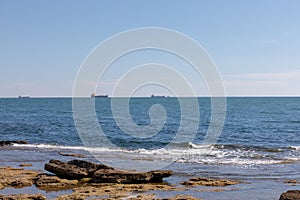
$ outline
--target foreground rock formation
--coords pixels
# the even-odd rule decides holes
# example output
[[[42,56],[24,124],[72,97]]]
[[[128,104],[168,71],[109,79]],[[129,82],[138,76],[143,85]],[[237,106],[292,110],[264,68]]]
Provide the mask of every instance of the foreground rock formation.
[[[193,178],[181,183],[181,186],[168,184],[163,182],[163,178],[168,177],[173,173],[169,170],[159,170],[144,172],[118,170],[106,165],[98,164],[82,160],[73,160],[68,162],[64,162],[57,160],[51,160],[45,165],[45,169],[52,173],[39,173],[38,171],[26,170],[22,168],[0,167],[0,190],[6,187],[25,187],[34,185],[39,189],[46,191],[61,190],[72,190],[72,194],[67,194],[57,197],[56,200],[113,199],[123,199],[140,200],[155,199],[159,200],[160,198],[149,192],[154,191],[179,191],[186,193],[190,186],[214,186],[223,187],[236,184],[239,182],[227,180],[218,180],[206,178]],[[40,194],[13,194],[9,195],[0,195],[0,200],[43,200],[47,198]],[[196,200],[197,198],[187,195],[179,195],[163,199],[167,200],[174,200],[185,199]],[[287,195],[295,195],[290,193]],[[27,164],[23,166],[29,166]]]
[[[46,200],[46,197],[40,194],[10,194],[12,195],[3,196],[5,195],[0,195],[0,200]]]
[[[21,168],[4,167],[0,167],[0,189],[7,187],[14,187],[19,188],[27,186],[30,186],[34,184],[34,180],[35,178],[38,174],[38,172],[30,170],[24,170]]]
[[[280,199],[278,200],[299,200],[300,198],[300,190],[290,190],[286,192],[281,194]]]
[[[79,180],[85,178],[91,178],[90,182],[97,183],[125,183],[129,184],[130,183],[134,184],[141,183],[159,183],[163,181],[163,178],[168,177],[172,175],[172,170],[158,170],[146,172],[127,171],[121,170],[117,170],[111,167],[104,165],[81,160],[73,160],[68,162],[64,162],[57,160],[50,160],[45,166],[46,170],[55,174],[61,178]]]

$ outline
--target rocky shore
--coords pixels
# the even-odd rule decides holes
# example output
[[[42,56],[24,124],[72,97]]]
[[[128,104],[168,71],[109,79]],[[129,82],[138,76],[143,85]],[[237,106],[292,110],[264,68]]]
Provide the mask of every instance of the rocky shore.
[[[170,170],[158,170],[146,172],[128,171],[120,170],[104,165],[81,160],[72,160],[68,162],[64,162],[59,160],[50,160],[44,167],[49,173],[42,173],[42,171],[29,170],[21,168],[5,167],[0,167],[0,190],[7,187],[20,188],[25,187],[34,186],[43,191],[71,190],[72,194],[67,194],[56,197],[57,200],[92,199],[135,199],[139,200],[154,199],[160,199],[150,192],[153,191],[178,191],[178,193],[186,191],[190,187],[202,186],[211,187],[225,187],[239,182],[228,180],[217,180],[206,178],[196,177],[183,182],[178,185],[172,185],[163,181],[164,178],[171,176],[173,172]],[[22,199],[33,200],[43,200],[47,198],[41,194],[10,194],[8,195],[0,195],[0,200],[17,200]],[[167,198],[171,200],[182,199],[188,199],[193,200],[197,198],[187,195],[177,195]]]

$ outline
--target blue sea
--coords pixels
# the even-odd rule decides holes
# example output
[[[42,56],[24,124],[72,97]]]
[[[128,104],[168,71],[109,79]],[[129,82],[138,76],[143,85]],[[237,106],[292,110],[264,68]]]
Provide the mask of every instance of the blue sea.
[[[85,101],[95,101],[95,111],[98,122],[105,136],[116,148],[110,148],[99,141],[98,146],[85,146],[77,132],[73,117],[72,104],[72,98],[4,98],[0,99],[0,140],[27,140],[30,144],[0,147],[0,165],[8,165],[12,166],[25,162],[31,162],[35,168],[42,169],[44,164],[51,158],[65,160],[76,159],[62,156],[58,152],[79,153],[86,155],[87,159],[99,162],[110,163],[133,163],[139,159],[147,163],[171,163],[163,168],[174,170],[174,175],[165,180],[173,184],[178,184],[182,181],[197,176],[232,179],[242,181],[239,185],[227,187],[221,192],[210,191],[202,187],[202,191],[190,189],[183,192],[204,199],[249,199],[249,193],[252,199],[279,199],[280,194],[289,189],[299,189],[299,185],[294,186],[284,183],[285,180],[292,179],[300,180],[300,98],[294,97],[228,97],[226,101],[227,107],[225,123],[220,136],[215,144],[202,144],[211,121],[211,98],[202,97],[197,99],[199,107],[190,110],[200,112],[200,117],[196,119],[193,114],[189,115],[189,122],[185,124],[184,130],[189,134],[189,130],[195,130],[191,126],[198,125],[194,137],[187,141],[173,143],[168,145],[176,135],[181,126],[182,116],[179,99],[171,97],[167,98],[131,98],[129,102],[129,114],[133,123],[140,127],[139,131],[154,121],[150,111],[153,105],[163,106],[166,117],[162,127],[156,134],[141,137],[129,134],[120,128],[112,111],[111,106],[112,98],[82,98],[83,106]],[[168,197],[169,192],[156,192],[160,197]],[[211,150],[207,153],[203,153],[203,148]],[[5,189],[1,193],[7,193],[12,191]],[[99,133],[95,131],[95,139]],[[132,124],[128,123],[129,130]],[[178,194],[173,190],[172,194]],[[100,161],[95,158],[101,157]],[[16,188],[13,192],[18,192]],[[135,130],[133,126],[131,131]]]

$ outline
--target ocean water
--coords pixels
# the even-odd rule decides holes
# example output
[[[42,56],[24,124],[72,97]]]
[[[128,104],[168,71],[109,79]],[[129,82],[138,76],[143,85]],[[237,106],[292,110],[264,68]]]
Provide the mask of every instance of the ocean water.
[[[73,117],[71,98],[38,98],[22,99],[14,98],[0,99],[0,132],[1,140],[27,140],[29,145],[14,145],[10,147],[0,147],[1,157],[0,165],[11,165],[21,162],[35,162],[38,169],[49,159],[54,158],[66,160],[71,158],[61,157],[57,152],[78,152],[87,155],[88,159],[93,160],[93,155],[101,156],[102,160],[113,163],[122,162],[127,163],[136,160],[142,160],[146,162],[166,162],[172,164],[165,167],[174,170],[175,174],[167,180],[172,183],[178,183],[188,177],[201,176],[235,179],[240,180],[245,183],[240,185],[238,190],[220,192],[188,192],[202,198],[215,199],[247,199],[247,194],[251,193],[254,199],[278,199],[280,193],[295,187],[282,183],[288,179],[300,179],[300,98],[284,97],[233,97],[227,98],[227,109],[225,123],[221,134],[216,144],[207,146],[202,144],[211,120],[211,99],[198,97],[199,108],[190,108],[190,115],[184,115],[183,119],[179,100],[175,98],[131,98],[129,102],[129,112],[130,118],[123,120],[123,116],[113,115],[111,107],[112,98],[82,98],[83,106],[85,101],[95,101],[95,108],[97,120],[105,136],[116,148],[106,146],[101,142],[95,142],[100,145],[84,146],[77,132]],[[177,134],[183,120],[187,120],[182,130],[188,135],[196,128],[195,137],[167,146]],[[160,129],[154,135],[150,128],[143,132],[143,128],[152,123],[156,124],[155,117],[160,117],[165,114],[165,120]],[[120,122],[129,131],[134,132],[137,124],[142,136],[129,134],[120,127]],[[153,113],[152,105],[161,105],[164,109],[162,113]],[[194,114],[198,109],[201,117],[196,119]],[[88,134],[92,141],[99,133],[95,131],[95,136]],[[209,149],[209,153],[203,154],[203,148]],[[128,119],[134,124],[127,123]],[[161,124],[161,119],[156,122]],[[167,195],[161,192],[161,196]]]

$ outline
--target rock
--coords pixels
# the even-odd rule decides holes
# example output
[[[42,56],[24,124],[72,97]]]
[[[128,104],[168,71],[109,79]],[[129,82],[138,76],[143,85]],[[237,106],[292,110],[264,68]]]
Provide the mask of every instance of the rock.
[[[96,171],[100,169],[112,169],[114,168],[105,165],[93,163],[91,162],[80,160],[73,160],[66,163],[58,160],[50,160],[48,164],[45,165],[45,169],[50,172],[55,173],[58,177],[70,179],[79,179],[91,177],[95,172]]]
[[[192,178],[187,181],[182,182],[181,184],[187,186],[223,186],[221,187],[232,185],[238,184],[239,182],[228,180],[221,180],[223,179],[216,180],[207,178],[203,178],[199,177],[197,178]]]
[[[95,172],[92,178],[93,178],[92,181],[96,183],[131,183],[135,184],[140,183],[157,183],[162,182],[163,177],[168,177],[172,175],[172,171],[168,170],[161,170],[146,172],[125,171],[110,169],[102,169]]]
[[[285,180],[284,183],[291,184],[295,185],[293,184],[299,184],[299,181],[295,180]]]
[[[300,190],[290,190],[286,192],[281,194],[280,199],[278,200],[299,200],[300,198]]]
[[[184,189],[182,188],[177,188],[177,187],[166,184],[158,183],[160,184],[155,184],[151,183],[147,184],[122,184],[112,183],[114,184],[108,183],[101,183],[99,184],[94,184],[94,186],[90,186],[80,187],[74,188],[72,194],[67,194],[59,197],[55,200],[58,200],[90,199],[89,196],[92,199],[128,199],[132,198],[133,195],[138,193],[139,195],[141,192],[156,191],[180,191]],[[150,198],[151,200],[154,199],[159,199],[157,198]]]
[[[10,141],[0,141],[0,146],[6,146],[14,144],[27,144],[29,143],[25,140],[14,140]]]
[[[71,160],[73,161],[69,161],[68,164],[74,165],[79,167],[82,168],[86,169],[90,177],[91,176],[98,170],[103,169],[114,169],[114,168],[102,164],[98,164],[82,160]]]
[[[79,180],[85,178],[92,178],[91,182],[100,183],[157,183],[162,182],[163,177],[169,177],[173,172],[169,170],[161,170],[146,172],[127,171],[117,170],[111,167],[104,165],[81,160],[73,160],[66,163],[58,160],[50,160],[48,164],[44,165],[46,170],[55,174],[61,178],[71,179],[75,179]]]
[[[46,200],[46,197],[41,194],[9,194],[11,195],[4,196],[0,196],[0,199],[3,200]]]
[[[200,200],[200,198],[198,198],[188,195],[177,195],[174,197],[168,198],[168,200]]]
[[[2,187],[21,187],[30,186],[33,184],[33,180],[38,174],[38,172],[36,171],[29,170],[25,170],[21,168],[4,167],[0,167],[0,185],[2,185]]]
[[[29,163],[28,163],[23,163],[18,166],[23,167],[29,167],[33,165]]]
[[[81,158],[85,158],[85,156],[81,154],[67,153],[58,152],[59,155],[64,156],[68,156]]]
[[[35,185],[38,187],[46,189],[50,189],[52,188],[59,189],[72,187],[77,186],[78,182],[78,180],[72,180],[62,179],[56,176],[48,174],[40,174],[36,177],[35,181]]]
[[[31,186],[33,184],[33,180],[30,178],[26,178],[26,177],[24,178],[18,178],[12,181],[12,183],[11,181],[9,185],[13,187],[17,187],[21,188],[22,187]]]
[[[50,160],[48,164],[45,164],[45,165],[44,169],[55,174],[59,177],[61,178],[72,179],[81,179],[89,176],[88,171],[88,170],[84,168],[79,167],[75,165],[67,163],[57,160]]]

